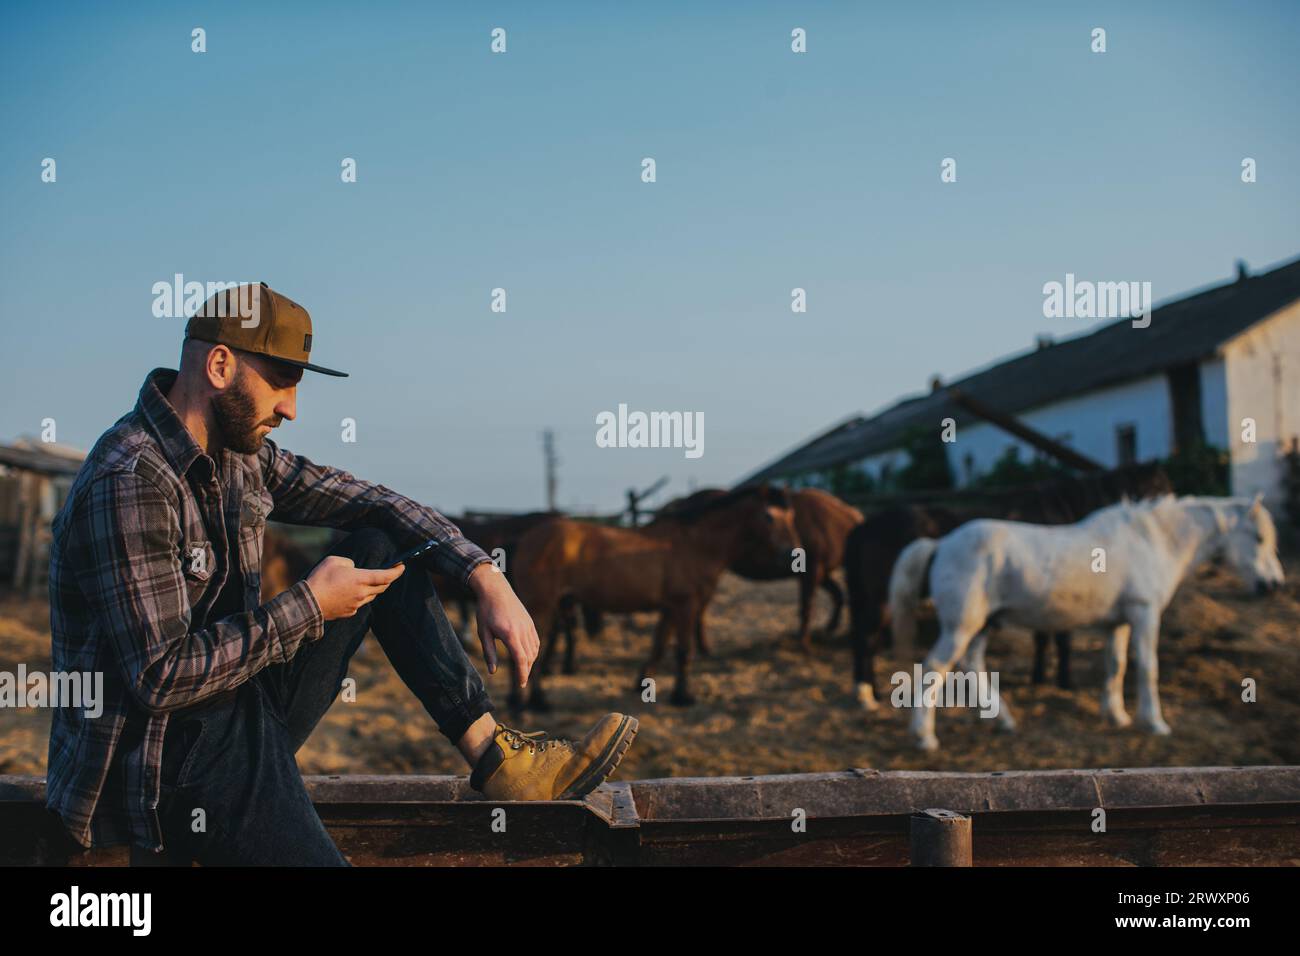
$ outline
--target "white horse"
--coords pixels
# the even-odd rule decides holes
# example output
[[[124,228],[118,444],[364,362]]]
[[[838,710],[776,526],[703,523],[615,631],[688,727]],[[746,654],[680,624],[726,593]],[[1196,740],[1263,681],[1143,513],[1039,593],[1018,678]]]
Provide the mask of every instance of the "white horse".
[[[1124,728],[1132,722],[1124,708],[1123,684],[1130,634],[1135,638],[1138,681],[1138,726],[1158,735],[1171,733],[1161,714],[1157,688],[1157,641],[1161,615],[1186,574],[1213,557],[1225,557],[1247,584],[1263,594],[1283,584],[1274,523],[1258,498],[1169,497],[1138,503],[1123,502],[1100,510],[1073,526],[1043,526],[999,520],[971,520],[940,540],[920,538],[901,552],[890,578],[890,604],[896,647],[906,654],[915,630],[915,613],[927,577],[941,628],[941,636],[925,660],[924,669],[943,675],[963,656],[969,669],[982,673],[989,630],[1004,622],[1039,631],[1066,631],[1091,625],[1110,628],[1101,711],[1110,724]],[[919,705],[912,713],[912,731],[916,745],[925,751],[937,748],[933,707]],[[1002,728],[1014,729],[1014,720],[1004,703],[998,703]]]

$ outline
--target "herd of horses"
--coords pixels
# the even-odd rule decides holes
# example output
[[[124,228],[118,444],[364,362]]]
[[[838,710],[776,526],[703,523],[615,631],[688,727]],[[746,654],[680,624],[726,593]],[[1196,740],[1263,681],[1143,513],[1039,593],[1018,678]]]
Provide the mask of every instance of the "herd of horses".
[[[704,618],[724,570],[757,582],[796,578],[800,588],[795,638],[803,652],[812,654],[812,608],[819,588],[831,597],[832,611],[823,633],[832,638],[838,630],[846,596],[832,574],[842,567],[846,584],[854,691],[865,710],[878,707],[875,657],[902,625],[909,641],[914,630],[916,600],[924,597],[942,544],[962,530],[987,526],[1062,529],[1128,501],[1171,500],[1169,479],[1157,465],[1148,465],[1051,480],[1012,490],[968,497],[961,506],[909,504],[884,507],[866,515],[825,491],[750,484],[733,490],[707,489],[664,505],[650,522],[638,527],[620,527],[541,512],[496,519],[456,521],[464,534],[499,559],[544,642],[530,682],[528,699],[514,689],[510,708],[549,709],[544,684],[562,639],[565,643],[564,673],[574,673],[579,629],[598,638],[606,614],[658,612],[651,647],[631,689],[642,693],[674,637],[675,681],[669,701],[677,706],[693,704],[689,675],[694,654],[711,655]],[[982,669],[984,644],[1008,613],[996,594],[948,612],[935,594],[940,639],[926,661],[927,668],[947,670],[968,652]],[[1057,684],[1070,688],[1069,629],[1093,623],[1065,614],[1024,617],[1035,631],[1034,683],[1046,681],[1048,649],[1055,640]],[[263,592],[268,597],[306,574],[311,560],[282,537],[268,532],[263,565]],[[467,630],[471,595],[456,582],[438,578],[436,589],[444,602],[457,601]],[[918,747],[935,746],[931,712],[914,716]],[[1004,555],[978,566],[1006,577],[1011,563]],[[1143,722],[1158,729],[1160,722],[1148,720],[1150,707],[1143,690]],[[1053,581],[1036,580],[1035,585],[1052,593]],[[901,606],[907,619],[895,621]],[[1035,598],[1050,604],[1047,592]]]

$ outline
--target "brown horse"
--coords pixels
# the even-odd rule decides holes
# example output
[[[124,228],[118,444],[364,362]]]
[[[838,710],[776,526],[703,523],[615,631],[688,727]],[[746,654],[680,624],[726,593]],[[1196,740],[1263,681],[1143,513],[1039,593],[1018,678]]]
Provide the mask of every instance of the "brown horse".
[[[519,540],[527,531],[545,521],[558,516],[559,512],[533,512],[524,514],[481,520],[450,518],[462,533],[496,560],[500,558],[507,578],[513,580],[513,554]],[[462,629],[469,627],[469,603],[475,600],[472,591],[460,582],[434,572],[435,589],[444,604],[454,600],[458,603],[462,619]]]
[[[797,577],[799,581],[799,626],[797,638],[804,653],[811,653],[811,620],[814,597],[819,587],[825,590],[832,600],[832,612],[825,629],[827,635],[833,635],[838,628],[845,599],[844,593],[831,574],[842,565],[847,537],[853,528],[863,521],[863,513],[828,492],[817,489],[788,491],[795,517],[795,527],[804,553],[802,566],[797,569],[787,555],[773,562],[768,556],[747,552],[729,567],[732,572],[749,580],[768,581]],[[716,498],[727,493],[720,489],[706,489],[667,504],[658,514],[669,517],[676,509]],[[703,655],[710,654],[701,622],[696,644]]]
[[[260,599],[265,603],[306,577],[323,554],[303,546],[272,525],[266,529],[264,540]],[[557,516],[556,512],[537,512],[481,521],[451,519],[465,535],[496,559],[499,548],[508,578],[511,571],[511,559],[519,537],[537,524]],[[436,593],[444,604],[457,601],[462,619],[461,640],[468,646],[472,638],[466,638],[470,619],[468,605],[474,600],[472,592],[460,582],[435,572],[429,572],[433,578]],[[574,601],[567,599],[562,608],[562,620],[571,636],[579,609]],[[596,636],[600,630],[599,616],[582,609],[588,636]],[[565,673],[572,673],[572,638],[565,662]]]
[[[545,522],[527,533],[519,542],[515,560],[516,588],[547,647],[534,675],[531,706],[545,707],[541,683],[557,644],[557,618],[563,598],[574,597],[583,607],[614,613],[660,610],[652,651],[637,683],[652,674],[663,655],[670,630],[676,631],[677,672],[671,703],[683,706],[694,702],[688,687],[690,658],[699,621],[723,571],[748,551],[772,556],[772,561],[787,560],[799,543],[789,499],[782,489],[755,485],[681,507],[651,527],[627,529],[563,519]],[[523,700],[512,691],[511,705],[518,709]]]
[[[895,506],[872,515],[850,533],[846,544],[845,574],[849,592],[850,634],[854,656],[854,680],[859,701],[869,710],[875,707],[874,656],[883,642],[888,620],[888,583],[894,563],[903,549],[919,537],[941,537],[968,520],[992,517],[1043,524],[1063,524],[1077,522],[1095,510],[1124,498],[1146,498],[1173,490],[1161,466],[1148,464],[1039,482],[1032,485],[973,494],[961,509],[928,505]],[[1058,659],[1057,684],[1064,688],[1070,688],[1068,631],[1055,634]],[[1035,633],[1034,683],[1041,683],[1045,677],[1048,634]]]

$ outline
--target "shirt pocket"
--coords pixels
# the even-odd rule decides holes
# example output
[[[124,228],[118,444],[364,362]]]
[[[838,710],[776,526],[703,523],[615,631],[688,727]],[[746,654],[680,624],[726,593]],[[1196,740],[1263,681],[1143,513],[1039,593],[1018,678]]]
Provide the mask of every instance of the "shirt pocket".
[[[245,492],[241,501],[240,522],[242,528],[250,528],[259,529],[265,526],[274,503],[272,495],[264,489],[256,489]]]
[[[181,555],[182,572],[186,587],[187,598],[191,608],[197,607],[208,591],[216,566],[216,555],[211,542],[206,540],[192,540],[183,547]]]

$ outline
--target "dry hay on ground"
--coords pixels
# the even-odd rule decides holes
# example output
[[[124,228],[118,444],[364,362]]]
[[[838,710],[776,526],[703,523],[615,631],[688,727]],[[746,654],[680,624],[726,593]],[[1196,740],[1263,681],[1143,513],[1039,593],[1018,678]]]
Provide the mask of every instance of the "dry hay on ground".
[[[1020,723],[1017,734],[1001,734],[971,712],[940,712],[936,725],[943,749],[926,755],[910,748],[906,712],[885,705],[873,716],[860,711],[851,693],[849,648],[844,637],[817,640],[813,657],[805,659],[794,643],[796,584],[790,581],[759,585],[726,575],[706,619],[715,656],[694,661],[693,690],[701,702],[685,710],[670,705],[672,651],[659,678],[657,703],[642,703],[631,687],[639,664],[648,650],[654,615],[609,617],[601,640],[581,639],[578,674],[547,678],[554,713],[525,717],[525,727],[577,735],[608,710],[625,710],[641,718],[641,733],[618,773],[624,779],[679,775],[735,775],[832,770],[848,768],[971,770],[1300,763],[1300,585],[1289,583],[1285,592],[1263,600],[1246,596],[1228,575],[1212,570],[1188,584],[1170,609],[1160,647],[1160,695],[1174,735],[1164,738],[1101,726],[1098,703],[1104,638],[1100,632],[1078,632],[1074,645],[1075,692],[1031,684],[1032,640],[1028,633],[1008,629],[990,647],[989,660]],[[298,756],[307,773],[465,773],[464,764],[392,671],[376,641],[367,640],[353,664],[357,701],[338,701]],[[12,671],[18,660],[48,668],[48,615],[44,606],[0,601],[0,669]],[[48,713],[0,711],[0,773],[43,773],[48,735]],[[487,681],[496,700],[505,701],[509,672],[505,667]],[[1258,703],[1241,702],[1241,681],[1250,676],[1258,682]],[[886,654],[877,664],[883,679],[907,664]],[[1125,694],[1131,713],[1136,707],[1131,666]],[[819,596],[818,623],[828,610]]]

